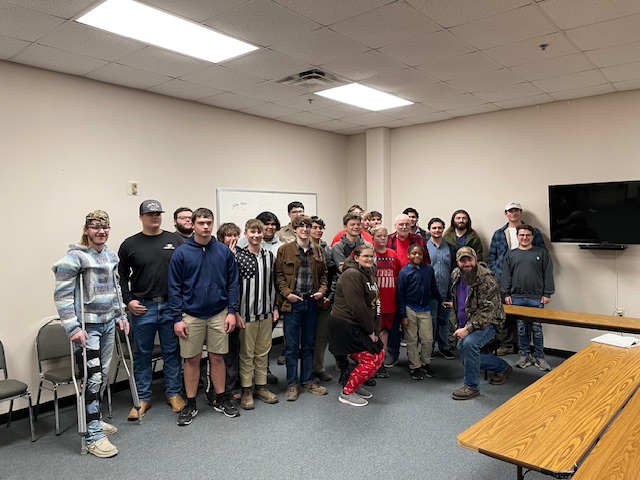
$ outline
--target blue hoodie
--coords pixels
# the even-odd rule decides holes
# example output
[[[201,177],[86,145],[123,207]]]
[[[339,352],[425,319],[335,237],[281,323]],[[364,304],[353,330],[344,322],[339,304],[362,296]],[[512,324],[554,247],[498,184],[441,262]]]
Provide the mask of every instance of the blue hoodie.
[[[195,317],[205,319],[218,314],[227,308],[229,314],[235,314],[238,307],[238,270],[234,256],[230,249],[224,244],[212,237],[209,243],[204,246],[197,243],[191,236],[183,244],[178,247],[171,258],[169,269],[169,308],[175,323],[181,321],[183,312]]]

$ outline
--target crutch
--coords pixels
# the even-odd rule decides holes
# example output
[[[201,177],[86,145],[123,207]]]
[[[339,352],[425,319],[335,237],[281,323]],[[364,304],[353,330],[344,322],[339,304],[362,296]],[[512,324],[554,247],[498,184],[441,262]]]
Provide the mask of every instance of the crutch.
[[[133,404],[138,416],[137,423],[142,424],[141,413],[141,409],[139,397],[133,371],[134,358],[129,337],[125,330],[123,333],[130,361],[130,368],[127,362],[124,354],[119,332],[116,332],[116,347],[118,350],[118,355],[121,359],[126,373],[128,377]],[[128,318],[125,314],[118,290],[118,280],[115,269],[114,271],[114,283],[120,311],[121,315],[121,318]]]
[[[86,383],[88,375],[87,370],[87,362],[86,339],[83,337],[80,347],[77,351],[72,341],[70,341],[71,357],[71,365],[73,374],[72,378],[76,394],[77,400],[78,433],[81,437],[81,454],[87,454],[86,436],[87,432],[86,409]],[[83,282],[83,277],[80,273],[79,278],[80,302],[80,316],[81,330],[84,336],[85,328]],[[78,355],[81,355],[81,366],[78,361]],[[76,371],[82,376],[79,380],[77,377]]]

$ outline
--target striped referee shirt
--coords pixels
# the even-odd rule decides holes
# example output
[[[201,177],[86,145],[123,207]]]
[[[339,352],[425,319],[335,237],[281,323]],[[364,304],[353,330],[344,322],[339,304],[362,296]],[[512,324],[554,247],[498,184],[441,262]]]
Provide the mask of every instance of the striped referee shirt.
[[[249,322],[272,318],[275,301],[275,287],[273,266],[275,258],[273,253],[262,248],[257,256],[247,248],[236,248],[236,257],[239,273],[239,312],[245,322]]]

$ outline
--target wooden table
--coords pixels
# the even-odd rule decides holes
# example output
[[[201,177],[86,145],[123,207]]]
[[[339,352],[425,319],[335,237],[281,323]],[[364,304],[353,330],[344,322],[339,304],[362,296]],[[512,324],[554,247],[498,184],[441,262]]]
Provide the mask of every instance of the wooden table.
[[[640,334],[640,319],[636,318],[603,315],[565,311],[542,308],[508,305],[503,305],[506,314],[510,316],[529,319],[544,323],[612,331]]]
[[[523,468],[534,470],[560,478],[569,477],[583,461],[607,427],[640,386],[640,348],[624,348],[592,343],[524,390],[513,397],[477,423],[457,436],[459,445],[517,466],[518,480],[523,478]]]

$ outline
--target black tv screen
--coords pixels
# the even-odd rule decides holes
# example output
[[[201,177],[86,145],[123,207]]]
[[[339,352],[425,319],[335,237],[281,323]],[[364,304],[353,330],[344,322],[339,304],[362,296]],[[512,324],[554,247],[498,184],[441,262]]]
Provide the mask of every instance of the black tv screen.
[[[600,244],[640,244],[640,181],[615,182],[563,185],[550,185],[549,190],[550,232],[552,242],[562,242]]]

